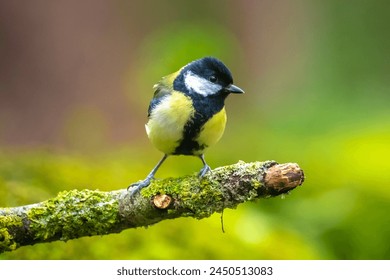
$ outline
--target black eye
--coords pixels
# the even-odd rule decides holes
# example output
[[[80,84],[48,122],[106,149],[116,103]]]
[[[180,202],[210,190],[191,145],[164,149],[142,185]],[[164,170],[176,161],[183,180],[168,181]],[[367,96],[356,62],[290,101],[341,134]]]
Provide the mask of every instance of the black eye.
[[[217,82],[217,77],[213,75],[212,74],[209,78],[209,81],[213,83]]]

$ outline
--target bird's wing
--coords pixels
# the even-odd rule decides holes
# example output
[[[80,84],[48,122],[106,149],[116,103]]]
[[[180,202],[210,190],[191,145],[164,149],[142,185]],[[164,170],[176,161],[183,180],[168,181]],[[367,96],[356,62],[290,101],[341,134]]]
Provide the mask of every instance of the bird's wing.
[[[153,98],[150,103],[149,105],[148,112],[148,118],[155,107],[158,103],[159,104],[164,97],[171,94],[173,89],[173,81],[171,82],[170,78],[170,74],[169,76],[163,77],[158,83],[153,86],[154,92]]]

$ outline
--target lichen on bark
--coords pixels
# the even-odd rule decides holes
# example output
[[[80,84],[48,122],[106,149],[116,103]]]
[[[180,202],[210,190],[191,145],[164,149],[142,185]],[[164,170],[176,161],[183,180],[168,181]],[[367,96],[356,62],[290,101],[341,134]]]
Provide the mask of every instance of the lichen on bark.
[[[97,190],[78,190],[62,191],[54,198],[38,203],[24,206],[9,208],[0,208],[0,252],[14,250],[21,246],[57,240],[64,241],[84,236],[101,235],[116,233],[129,228],[146,227],[165,219],[171,219],[190,216],[199,219],[207,217],[216,212],[221,212],[226,208],[235,208],[238,204],[248,201],[275,196],[288,192],[302,184],[304,177],[303,172],[296,163],[278,164],[273,161],[246,163],[241,161],[236,164],[217,168],[200,180],[196,175],[152,181],[151,185],[144,189],[135,196],[131,196],[127,189],[105,192]],[[154,204],[154,197],[164,195],[164,201],[170,201],[165,207],[159,207]]]

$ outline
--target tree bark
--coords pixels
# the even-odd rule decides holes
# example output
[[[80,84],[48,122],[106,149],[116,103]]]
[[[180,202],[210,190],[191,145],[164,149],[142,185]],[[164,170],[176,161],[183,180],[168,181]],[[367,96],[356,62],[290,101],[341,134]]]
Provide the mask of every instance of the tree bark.
[[[149,226],[163,220],[189,216],[199,219],[207,217],[216,212],[222,212],[224,208],[235,208],[238,204],[260,198],[272,197],[287,193],[303,183],[304,173],[296,163],[277,164],[273,161],[246,163],[241,161],[236,164],[217,168],[201,179],[194,175],[160,180],[153,180],[151,184],[132,197],[126,189],[107,192],[95,190],[74,190],[61,192],[54,198],[38,203],[24,206],[9,208],[0,208],[0,252],[16,250],[18,247],[32,244],[60,240],[64,241],[85,236],[102,235],[120,232],[124,229]]]

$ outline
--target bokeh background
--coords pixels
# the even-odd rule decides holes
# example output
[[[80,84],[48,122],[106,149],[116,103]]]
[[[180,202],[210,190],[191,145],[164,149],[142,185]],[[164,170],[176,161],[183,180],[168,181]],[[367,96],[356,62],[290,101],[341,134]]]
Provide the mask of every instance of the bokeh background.
[[[212,168],[240,161],[275,160],[279,162],[296,162],[305,170],[306,178],[304,185],[283,198],[275,198],[248,203],[224,212],[224,225],[226,233],[222,233],[219,214],[200,221],[189,218],[165,221],[151,227],[127,230],[117,234],[30,246],[0,255],[0,259],[389,259],[390,255],[390,16],[389,1],[315,1],[301,0],[179,1],[124,0],[108,1],[49,1],[0,1],[0,207],[10,207],[39,202],[54,196],[61,190],[90,188],[107,191],[123,188],[145,176],[162,155],[150,145],[145,133],[146,112],[155,81],[196,58],[212,55],[224,61],[233,72],[235,83],[247,92],[243,95],[229,97],[226,103],[229,121],[221,142],[207,152],[206,157]],[[198,171],[202,167],[198,159],[189,157],[175,157],[168,160],[158,173],[158,177],[178,176]]]

